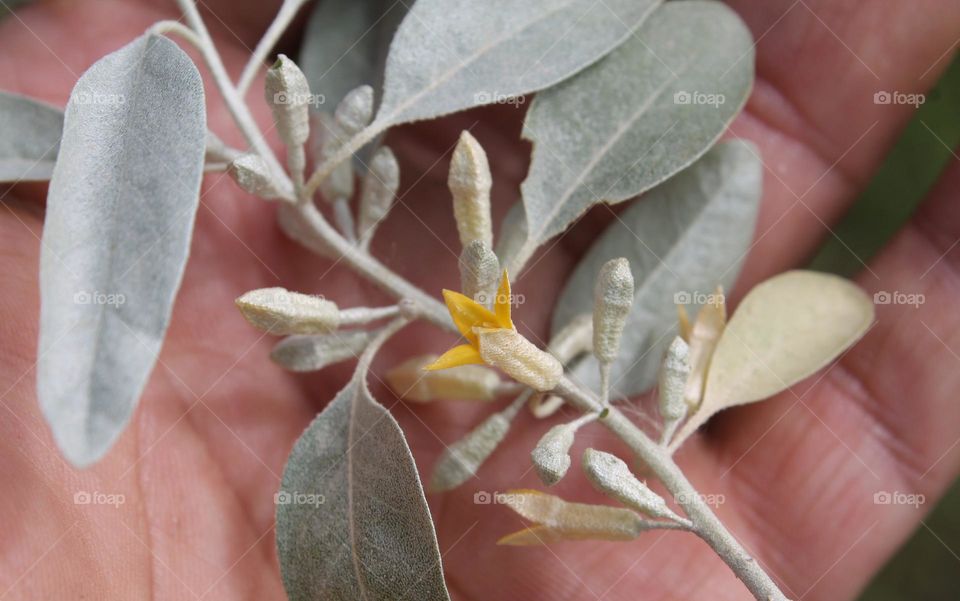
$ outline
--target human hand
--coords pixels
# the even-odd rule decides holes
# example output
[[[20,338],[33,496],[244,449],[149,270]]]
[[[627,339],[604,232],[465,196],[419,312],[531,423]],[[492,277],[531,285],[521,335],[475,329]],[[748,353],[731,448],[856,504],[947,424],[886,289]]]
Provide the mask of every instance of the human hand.
[[[103,462],[80,472],[63,462],[38,411],[35,390],[41,186],[20,186],[5,196],[0,219],[0,254],[7,282],[1,299],[0,450],[2,458],[0,598],[161,598],[283,599],[273,543],[273,498],[290,445],[345,380],[348,366],[305,377],[290,375],[265,360],[273,341],[248,328],[231,303],[244,290],[273,285],[328,295],[344,306],[371,303],[372,287],[285,240],[273,222],[274,207],[250,198],[221,174],[205,178],[190,262],[161,358],[130,427]],[[948,305],[957,288],[955,242],[960,234],[960,211],[949,204],[960,183],[960,170],[953,167],[923,209],[858,280],[868,291],[909,291],[926,296],[922,307],[879,305],[877,325],[837,364],[774,400],[719,416],[680,453],[680,463],[702,491],[725,501],[716,512],[793,599],[850,600],[923,517],[914,507],[874,505],[874,492],[899,490],[924,495],[932,503],[960,470],[955,365],[960,339]],[[960,10],[945,0],[928,0],[920,10],[897,3],[762,2],[732,1],[758,38],[758,89],[729,133],[756,141],[765,163],[765,198],[754,248],[737,290],[803,261],[869,178],[909,114],[909,107],[872,104],[876,90],[921,91],[932,85],[960,31]],[[508,509],[474,503],[473,493],[539,485],[524,458],[546,427],[525,416],[489,464],[459,491],[430,497],[449,587],[455,599],[707,598],[720,601],[750,598],[723,563],[698,539],[683,533],[650,533],[634,543],[566,543],[538,549],[492,548],[496,539],[520,526]],[[498,209],[506,209],[525,173],[526,146],[519,141],[520,110],[500,106],[450,117],[437,124],[401,127],[390,138],[402,162],[405,192],[374,244],[374,252],[428,292],[456,286],[455,235],[445,186],[446,162],[460,129],[471,128],[491,155]],[[36,4],[0,22],[2,87],[62,106],[79,74],[97,59],[134,38],[158,19],[178,17],[173,3],[103,1]],[[514,314],[519,328],[536,340],[544,337],[548,313],[532,311],[549,303],[606,212],[599,208],[515,284],[529,301]],[[452,404],[407,407],[380,387],[379,394],[402,424],[422,473],[428,472],[439,453],[490,409]],[[232,73],[237,74],[276,6],[223,1],[206,16]],[[411,354],[443,350],[450,341],[428,325],[416,325],[385,349],[377,365],[388,366]],[[232,143],[241,144],[213,87],[208,85],[210,128]],[[597,499],[581,477],[570,477],[558,486],[559,495],[580,500]],[[597,429],[587,429],[582,442],[614,449],[619,444]],[[113,494],[114,504],[75,504],[75,493]],[[262,126],[270,122],[255,83],[250,96]]]

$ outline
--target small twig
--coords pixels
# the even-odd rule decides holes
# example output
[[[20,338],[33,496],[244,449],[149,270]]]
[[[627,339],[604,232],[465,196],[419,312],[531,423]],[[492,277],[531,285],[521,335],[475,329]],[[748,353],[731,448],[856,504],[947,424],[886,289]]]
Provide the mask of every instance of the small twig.
[[[317,167],[305,184],[303,192],[306,197],[313,197],[320,185],[333,171],[340,163],[351,158],[355,152],[371,141],[385,129],[388,125],[374,119],[369,125],[339,147],[335,153]]]
[[[668,447],[670,442],[674,435],[678,427],[682,423],[682,420],[668,422],[662,431],[659,444],[663,447]]]
[[[615,407],[609,407],[609,413],[599,421],[626,443],[656,475],[683,509],[693,524],[693,531],[711,546],[759,601],[788,601],[777,585],[724,526],[673,460],[668,451],[654,442]],[[585,412],[598,412],[602,406],[595,396],[563,377],[554,392],[562,394],[575,406]]]
[[[374,321],[397,316],[401,313],[398,304],[386,307],[356,307],[341,309],[339,313],[341,326],[348,326],[364,324]]]
[[[410,299],[418,305],[425,318],[437,325],[450,331],[456,331],[444,304],[421,290],[390,270],[370,255],[361,251],[337,233],[311,202],[301,202],[294,208],[302,224],[340,256],[344,263],[393,296],[398,299]]]
[[[177,35],[196,49],[202,51],[202,43],[200,39],[193,30],[178,21],[170,20],[164,20],[156,23],[147,30],[148,33],[163,35],[168,33]]]
[[[204,166],[204,173],[214,173],[223,172],[227,170],[229,166],[229,163],[221,162],[207,162]]]
[[[357,244],[357,240],[355,232],[355,225],[349,201],[345,198],[337,198],[333,203],[333,215],[337,228],[348,242],[355,245]],[[361,248],[362,252],[367,252],[367,248]]]
[[[269,53],[276,45],[278,41],[300,9],[305,4],[306,0],[284,0],[272,23],[258,43],[246,65],[236,86],[236,90],[240,97],[245,96],[258,71],[263,65]]]
[[[177,0],[195,37],[195,45],[199,49],[210,72],[234,120],[253,150],[263,158],[281,183],[292,188],[292,183],[255,122],[246,104],[234,88],[219,54],[193,0]]]

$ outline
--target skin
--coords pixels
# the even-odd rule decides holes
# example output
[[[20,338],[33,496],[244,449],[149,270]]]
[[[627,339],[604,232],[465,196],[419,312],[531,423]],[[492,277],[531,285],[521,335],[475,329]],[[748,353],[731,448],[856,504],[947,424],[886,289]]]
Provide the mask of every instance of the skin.
[[[233,299],[251,288],[277,285],[330,297],[343,306],[384,304],[389,300],[345,270],[309,254],[283,238],[273,223],[274,207],[249,197],[221,174],[205,178],[190,262],[158,365],[128,429],[104,460],[81,472],[64,463],[38,410],[34,384],[39,300],[37,278],[44,186],[1,189],[0,258],[5,283],[0,298],[0,531],[0,599],[283,599],[273,540],[273,499],[290,445],[349,375],[349,364],[307,376],[290,376],[267,360],[273,340],[252,330],[232,307]],[[678,460],[701,492],[724,496],[717,513],[794,600],[851,600],[911,533],[959,471],[960,320],[952,302],[960,295],[960,212],[952,198],[960,191],[960,169],[953,163],[923,206],[857,280],[870,295],[879,290],[922,293],[922,306],[879,305],[876,325],[856,347],[831,367],[768,402],[724,413],[682,449]],[[872,104],[875,91],[924,92],[935,82],[960,34],[960,5],[953,1],[869,2],[739,0],[732,2],[758,38],[758,83],[746,110],[729,133],[757,143],[768,170],[757,239],[732,300],[767,276],[803,263],[869,179],[908,118],[912,107]],[[707,546],[688,533],[651,533],[632,543],[560,543],[543,549],[492,548],[495,539],[524,525],[508,508],[472,502],[475,492],[541,486],[524,458],[547,426],[524,413],[501,448],[475,479],[456,492],[430,496],[448,583],[454,599],[548,599],[743,600],[751,597]],[[506,106],[467,112],[425,125],[398,127],[389,140],[401,158],[404,187],[401,201],[379,232],[372,251],[429,292],[456,285],[456,236],[444,183],[449,155],[459,131],[470,127],[492,158],[496,210],[502,217],[526,171],[527,145],[518,142],[522,111]],[[178,16],[172,2],[39,2],[0,22],[0,80],[5,88],[63,106],[77,77],[100,56],[127,43],[158,19]],[[492,409],[454,403],[406,406],[377,385],[377,374],[411,354],[444,351],[455,338],[418,323],[389,345],[376,361],[372,383],[402,425],[424,477],[445,446],[458,438]],[[600,207],[539,258],[514,287],[528,301],[514,312],[519,329],[536,341],[544,338],[550,305],[566,274],[612,212]],[[278,3],[211,1],[205,16],[235,77]],[[230,143],[242,144],[211,85],[208,94],[210,127]],[[575,456],[587,445],[624,454],[623,446],[595,425],[582,430]],[[555,491],[568,499],[600,501],[575,468]],[[922,507],[873,504],[878,490],[924,494]],[[73,504],[77,490],[124,495],[120,506]],[[270,126],[260,78],[249,97],[262,127]]]

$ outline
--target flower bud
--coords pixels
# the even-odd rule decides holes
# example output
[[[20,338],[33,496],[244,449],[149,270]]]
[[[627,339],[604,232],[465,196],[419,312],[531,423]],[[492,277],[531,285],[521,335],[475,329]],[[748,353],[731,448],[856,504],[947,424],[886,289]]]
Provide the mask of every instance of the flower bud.
[[[663,498],[651,490],[631,473],[626,463],[612,454],[588,448],[583,455],[582,464],[588,478],[597,490],[619,501],[627,506],[651,517],[674,520],[683,520],[670,510]]]
[[[271,334],[316,334],[329,333],[337,329],[340,321],[339,310],[335,303],[313,296],[292,292],[280,287],[253,290],[236,299],[235,303],[249,323],[261,330]]]
[[[308,140],[310,131],[309,118],[310,88],[305,75],[295,63],[284,55],[280,54],[277,61],[267,72],[265,84],[266,100],[272,110],[278,133],[282,141],[289,146],[301,146]]]
[[[552,486],[561,480],[569,469],[571,462],[569,451],[575,441],[575,433],[579,425],[575,422],[554,425],[540,440],[531,453],[532,462],[544,484],[548,486]]]
[[[497,373],[486,367],[479,365],[464,365],[437,371],[424,371],[424,367],[434,362],[438,355],[425,355],[411,358],[388,371],[385,378],[392,391],[406,401],[425,402],[450,399],[472,401],[491,401],[497,397],[501,384],[501,380]]]
[[[493,245],[493,240],[490,207],[490,192],[492,185],[492,179],[486,153],[474,137],[467,131],[463,131],[452,157],[447,184],[453,196],[454,213],[462,248],[474,240],[480,240],[490,249]]]
[[[689,353],[689,347],[679,335],[671,342],[661,368],[659,379],[659,405],[661,415],[667,423],[682,420],[687,414],[687,405],[684,397],[687,381],[690,374]]]
[[[487,364],[497,367],[516,380],[538,391],[553,390],[563,373],[563,366],[554,356],[538,348],[515,330],[503,328],[475,328],[479,341],[479,349],[481,357]]]
[[[355,330],[321,335],[294,335],[286,337],[276,344],[271,352],[270,357],[274,362],[291,371],[298,372],[315,371],[340,362],[358,357],[366,347],[372,338],[371,332],[364,330]]]
[[[474,475],[479,468],[504,438],[509,429],[513,416],[504,411],[494,414],[485,420],[462,439],[447,448],[443,453],[434,468],[429,487],[430,491],[439,492],[455,489]]]
[[[370,161],[368,170],[363,179],[359,209],[358,232],[362,240],[368,241],[373,235],[376,228],[389,212],[400,184],[399,168],[395,155],[389,147],[380,147],[373,156]]]
[[[503,502],[524,518],[538,525],[504,536],[497,544],[522,546],[531,545],[540,545],[561,540],[632,540],[650,528],[656,527],[656,523],[644,519],[632,510],[604,505],[597,505],[568,502],[558,497],[533,490],[512,490],[503,495]]]
[[[608,261],[602,266],[596,282],[593,318],[593,351],[601,364],[613,362],[619,353],[621,335],[633,303],[634,293],[634,282],[629,263],[624,257]]]
[[[354,192],[354,174],[352,161],[347,160],[336,165],[328,176],[321,183],[319,189],[324,199],[328,202],[333,203],[340,199],[350,199]],[[326,160],[335,155],[341,146],[351,137],[344,133],[334,118],[324,113],[320,113],[315,117],[320,123],[322,134],[322,143],[320,154],[322,159]]]
[[[245,154],[235,159],[228,165],[227,172],[243,190],[267,200],[273,200],[288,197],[277,185],[267,165],[259,155],[253,154]]]
[[[464,295],[485,306],[490,307],[494,298],[501,272],[498,258],[482,240],[475,240],[464,246],[460,256],[459,265],[461,276],[461,289]]]
[[[355,135],[369,124],[372,117],[374,92],[372,87],[368,85],[362,85],[348,92],[335,109],[334,117],[341,134],[346,137],[351,137]]]

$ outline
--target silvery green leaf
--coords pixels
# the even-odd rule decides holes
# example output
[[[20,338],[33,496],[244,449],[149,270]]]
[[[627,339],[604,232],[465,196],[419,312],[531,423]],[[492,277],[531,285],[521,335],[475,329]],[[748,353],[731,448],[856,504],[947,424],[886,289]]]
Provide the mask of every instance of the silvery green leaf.
[[[502,265],[506,265],[510,260],[518,255],[527,239],[527,230],[525,210],[522,202],[518,201],[512,205],[504,216],[499,230],[495,239],[495,253],[498,257]],[[511,277],[520,276],[519,272],[511,272]]]
[[[63,115],[60,110],[25,97],[0,91],[0,182],[27,181],[39,181],[48,180],[51,176],[58,151],[63,125]]]
[[[318,370],[333,364],[358,357],[370,341],[372,332],[365,330],[353,330],[316,335],[294,335],[286,337],[275,345],[270,355],[272,360],[287,369],[296,372],[305,372]]]
[[[623,42],[658,5],[660,0],[526,0],[519,2],[515,0],[418,0],[403,21],[391,45],[386,66],[383,99],[375,121],[382,127],[439,116],[476,106],[501,102],[554,85],[598,60]]]
[[[623,398],[644,391],[654,384],[663,354],[675,335],[676,303],[701,304],[721,283],[728,289],[735,280],[752,238],[762,189],[762,166],[754,148],[746,141],[734,140],[719,144],[688,169],[654,189],[623,212],[608,228],[580,262],[561,293],[553,318],[552,327],[554,334],[575,317],[591,308],[593,301],[593,281],[600,267],[611,258],[626,257],[630,262],[636,282],[634,303],[624,330],[620,353],[612,368],[610,393]],[[574,379],[595,390],[599,383],[597,362],[592,356],[583,360],[572,369]]]
[[[114,442],[129,419],[157,358],[188,255],[202,173],[206,133],[204,93],[199,73],[188,56],[167,38],[147,34],[96,62],[79,80],[66,107],[63,139],[49,189],[40,266],[41,305],[38,374],[38,399],[57,443],[72,464],[86,466],[100,458]]]
[[[408,4],[394,0],[320,0],[312,12],[306,27],[300,52],[299,65],[307,77],[313,94],[323,98],[322,105],[324,110],[331,113],[348,92],[364,84],[378,88],[382,82],[384,65],[390,42],[400,22],[406,13]]]
[[[435,533],[414,461],[401,430],[391,414],[373,399],[366,385],[367,369],[360,367],[349,384],[311,424],[296,443],[285,468],[277,505],[276,527],[278,551],[284,585],[291,601],[323,600],[336,601],[415,599],[425,601],[448,600]]]
[[[722,3],[697,0],[666,3],[644,22],[636,34],[597,65],[536,97],[525,120],[524,137],[535,143],[529,174],[521,187],[529,231],[526,246],[509,264],[513,273],[541,243],[563,231],[590,207],[601,202],[617,203],[633,197],[662,182],[689,165],[711,147],[743,105],[752,86],[754,66],[751,34],[736,14]]]

